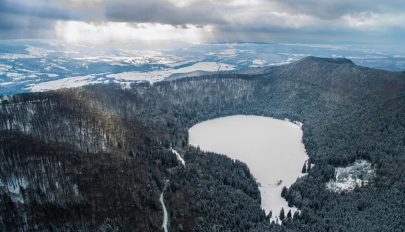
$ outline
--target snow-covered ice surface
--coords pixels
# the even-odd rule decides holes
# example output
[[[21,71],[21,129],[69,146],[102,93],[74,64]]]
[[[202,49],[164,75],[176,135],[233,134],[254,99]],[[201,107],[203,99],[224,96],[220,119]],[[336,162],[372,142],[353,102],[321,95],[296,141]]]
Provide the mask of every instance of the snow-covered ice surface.
[[[368,184],[372,179],[375,175],[375,171],[370,162],[365,160],[357,160],[352,164],[346,167],[340,167],[335,169],[335,179],[330,181],[326,184],[326,188],[331,191],[335,192],[352,191],[356,186],[361,187]]]
[[[265,211],[267,215],[271,210],[273,214],[273,220],[277,216],[283,207],[286,214],[291,209],[292,213],[297,209],[295,208],[290,208],[285,200],[281,197],[281,193],[283,186],[291,186],[301,174],[302,167],[308,158],[302,139],[303,133],[301,129],[301,125],[284,120],[279,120],[268,117],[236,115],[205,121],[195,125],[189,129],[189,142],[191,146],[199,147],[203,150],[224,154],[233,159],[237,159],[247,164],[252,174],[260,184],[259,187],[261,193],[262,207]]]

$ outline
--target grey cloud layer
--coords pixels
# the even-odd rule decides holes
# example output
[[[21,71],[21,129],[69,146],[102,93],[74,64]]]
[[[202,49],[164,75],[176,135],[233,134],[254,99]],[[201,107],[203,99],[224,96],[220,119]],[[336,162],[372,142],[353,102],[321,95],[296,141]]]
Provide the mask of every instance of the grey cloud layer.
[[[64,5],[58,2],[47,1],[43,0],[32,1],[16,0],[10,1],[12,0],[0,0],[0,11],[3,15],[5,13],[18,15],[22,16],[26,16],[42,18],[67,20],[70,19],[80,19],[84,18],[80,15],[80,9],[72,10],[74,9],[66,9]],[[84,15],[84,12],[81,13]]]
[[[184,7],[178,7],[169,2],[158,0],[149,0],[127,1],[120,0],[118,1],[110,1],[105,6],[106,18],[115,21],[145,22],[169,24],[175,25],[192,24],[220,24],[224,23],[221,13],[213,4],[208,1],[200,2]]]
[[[405,2],[402,0],[387,0],[383,1],[373,0],[285,0],[281,1],[266,1],[269,2],[277,2],[281,9],[291,12],[312,15],[322,19],[335,19],[347,14],[357,14],[363,12],[386,13],[384,12],[393,13],[400,13],[405,11]]]
[[[26,31],[20,35],[27,36],[27,31],[48,30],[51,34],[56,20],[72,20],[99,23],[112,21],[117,22],[128,22],[132,25],[139,23],[153,23],[170,24],[176,26],[191,24],[202,26],[207,25],[213,25],[218,40],[232,40],[232,38],[249,38],[245,40],[254,41],[256,35],[258,41],[268,40],[272,37],[288,37],[289,31],[291,36],[299,37],[301,32],[303,37],[313,36],[314,38],[338,34],[358,33],[359,37],[372,34],[378,37],[393,34],[405,36],[405,16],[401,16],[405,10],[405,4],[403,0],[388,0],[384,1],[362,0],[252,0],[188,0],[181,6],[175,5],[171,0],[34,0],[0,0],[0,38],[12,37],[18,34],[18,30]]]

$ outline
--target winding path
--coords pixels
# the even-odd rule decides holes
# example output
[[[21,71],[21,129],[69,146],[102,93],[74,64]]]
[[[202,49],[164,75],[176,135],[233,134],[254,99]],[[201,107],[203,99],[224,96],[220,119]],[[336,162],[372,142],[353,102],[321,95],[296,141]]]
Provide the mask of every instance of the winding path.
[[[166,207],[164,203],[164,192],[167,186],[167,181],[165,185],[165,186],[160,196],[159,200],[163,209],[163,220],[162,227],[164,230],[164,232],[168,232],[168,213]]]

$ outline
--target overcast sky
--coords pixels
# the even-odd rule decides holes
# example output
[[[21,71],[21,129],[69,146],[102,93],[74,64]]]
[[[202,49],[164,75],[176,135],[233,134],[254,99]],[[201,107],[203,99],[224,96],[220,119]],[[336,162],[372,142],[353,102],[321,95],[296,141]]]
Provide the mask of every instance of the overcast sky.
[[[0,39],[45,38],[55,38],[74,43],[78,42],[101,43],[128,41],[174,41],[198,43],[209,42],[287,42],[310,43],[367,43],[388,44],[402,46],[405,36],[405,0],[260,0],[0,0]]]

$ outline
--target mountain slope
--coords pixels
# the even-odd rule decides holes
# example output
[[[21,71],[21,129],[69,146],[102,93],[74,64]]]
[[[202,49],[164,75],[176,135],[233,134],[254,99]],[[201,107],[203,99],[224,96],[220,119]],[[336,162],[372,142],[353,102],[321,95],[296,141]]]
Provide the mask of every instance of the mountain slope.
[[[310,57],[287,65],[266,68],[250,74],[226,73],[161,82],[153,85],[145,84],[132,85],[128,90],[116,85],[98,85],[50,92],[3,97],[0,107],[0,128],[1,132],[0,151],[0,191],[2,204],[0,226],[6,230],[106,230],[116,228],[121,230],[154,231],[159,230],[163,213],[158,199],[167,179],[168,184],[165,194],[165,204],[169,214],[169,229],[176,231],[260,231],[271,230],[324,231],[331,230],[354,231],[402,231],[401,214],[404,208],[402,193],[404,189],[405,119],[405,74],[358,67],[346,59],[326,59]],[[302,214],[285,220],[282,226],[270,225],[260,207],[260,197],[257,185],[245,165],[216,154],[202,152],[187,146],[187,129],[199,121],[234,114],[255,114],[304,122],[304,143],[314,168],[289,189],[286,198],[302,210]],[[348,165],[357,159],[368,159],[376,169],[377,175],[372,184],[349,193],[340,194],[327,191],[324,184],[334,177],[334,167]],[[182,155],[186,162],[185,168],[170,150],[171,145]],[[63,211],[63,217],[54,219],[51,215]]]

